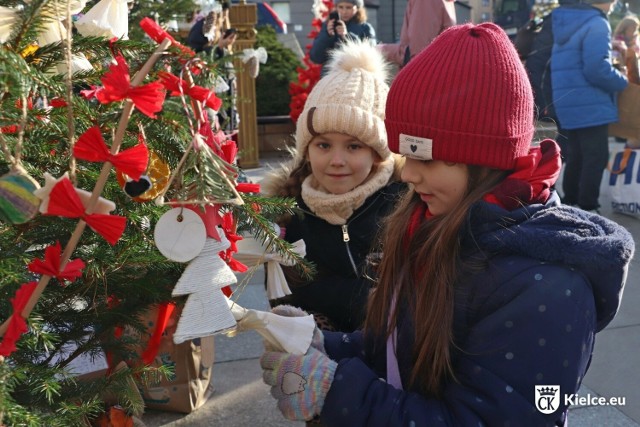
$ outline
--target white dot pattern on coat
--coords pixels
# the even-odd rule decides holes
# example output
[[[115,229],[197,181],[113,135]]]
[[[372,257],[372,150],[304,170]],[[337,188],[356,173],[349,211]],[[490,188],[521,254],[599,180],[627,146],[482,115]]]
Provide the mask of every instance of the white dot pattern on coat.
[[[569,289],[568,288],[565,292],[565,294],[568,298],[569,297],[572,295],[572,291]]]
[[[514,354],[512,352],[508,352],[505,354],[505,358],[508,360],[512,360],[514,358]]]
[[[544,376],[542,373],[538,373],[537,375],[536,373],[536,380],[539,381],[543,380]]]
[[[346,416],[350,413],[349,412],[348,408],[344,407],[341,411],[341,415]]]
[[[338,381],[341,381],[343,379],[343,375],[341,374],[337,374],[339,375],[336,375],[334,379]]]
[[[506,392],[508,393],[512,393],[513,391],[513,387],[508,385],[505,388]]]
[[[565,359],[562,364],[563,367],[567,368],[569,365],[569,361],[566,359]]]
[[[546,345],[546,339],[542,338],[541,337],[538,341],[538,345],[542,347]]]
[[[571,324],[567,324],[565,327],[565,331],[567,332],[571,332],[572,330],[572,326]]]
[[[507,320],[505,323],[505,327],[508,328],[512,328],[514,326],[514,322],[510,320]]]
[[[543,304],[538,307],[538,311],[542,313],[543,312],[545,312],[547,307],[545,307],[547,306]]]
[[[534,279],[537,281],[539,281],[543,279],[543,275],[539,273],[538,273],[534,275]]]

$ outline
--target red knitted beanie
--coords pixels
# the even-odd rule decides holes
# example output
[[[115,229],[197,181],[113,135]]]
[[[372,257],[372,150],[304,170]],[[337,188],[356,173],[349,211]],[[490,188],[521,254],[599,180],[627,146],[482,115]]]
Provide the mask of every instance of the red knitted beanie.
[[[387,99],[385,124],[387,129],[389,147],[393,152],[423,160],[441,160],[507,170],[513,169],[517,158],[528,154],[534,131],[533,94],[526,72],[511,41],[500,27],[490,22],[478,25],[468,24],[452,27],[446,30],[399,72],[393,82]]]

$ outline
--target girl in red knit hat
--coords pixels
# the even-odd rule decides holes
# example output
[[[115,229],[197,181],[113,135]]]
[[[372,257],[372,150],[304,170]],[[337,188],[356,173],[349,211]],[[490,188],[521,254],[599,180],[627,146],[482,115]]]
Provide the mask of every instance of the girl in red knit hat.
[[[308,419],[316,414],[327,426],[563,426],[567,421],[567,396],[577,392],[591,359],[595,333],[606,327],[617,311],[634,246],[633,238],[624,228],[600,216],[571,207],[561,206],[553,187],[560,170],[559,149],[553,140],[533,145],[533,98],[527,76],[514,48],[503,30],[491,23],[456,26],[445,31],[398,73],[387,98],[385,123],[391,150],[407,157],[401,178],[413,187],[386,222],[378,284],[370,298],[363,331],[348,334],[325,332],[322,340],[317,336],[305,356],[268,351],[261,358],[265,382],[271,385],[280,410],[288,419]]]

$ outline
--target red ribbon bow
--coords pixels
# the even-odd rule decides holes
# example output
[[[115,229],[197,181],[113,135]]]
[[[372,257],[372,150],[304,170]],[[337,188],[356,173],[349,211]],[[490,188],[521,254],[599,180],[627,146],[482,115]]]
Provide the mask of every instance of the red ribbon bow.
[[[65,177],[55,184],[50,193],[49,198],[48,211],[45,215],[55,215],[70,218],[79,218],[85,221],[89,227],[99,234],[108,242],[113,246],[117,242],[123,233],[126,226],[126,218],[121,216],[98,214],[86,214],[85,209],[70,180]]]
[[[107,147],[105,142],[98,127],[94,126],[81,135],[73,149],[74,156],[83,160],[94,162],[104,162],[108,161],[113,164],[117,170],[129,176],[135,180],[139,180],[147,167],[149,157],[149,153],[146,145],[142,141],[137,145],[133,147],[116,154],[111,154]]]
[[[9,321],[8,327],[0,344],[0,355],[7,357],[16,350],[16,343],[22,334],[28,330],[26,321],[22,316],[22,312],[34,291],[37,285],[36,281],[23,284],[16,293],[15,297],[11,299],[11,301],[13,308],[13,313]]]
[[[160,71],[158,74],[161,82],[166,89],[170,91],[172,96],[177,96],[183,93],[191,98],[201,102],[206,106],[214,110],[219,110],[222,105],[222,100],[215,95],[215,92],[200,86],[190,86],[189,83],[171,73]]]
[[[153,332],[141,357],[144,365],[149,365],[153,363],[158,353],[163,335],[166,329],[172,314],[177,306],[172,302],[164,302],[158,306],[158,312]]]
[[[139,25],[148,36],[157,43],[159,44],[166,39],[170,40],[173,46],[176,46],[181,52],[187,56],[191,57],[195,57],[195,52],[189,48],[180,43],[172,36],[165,30],[160,27],[157,22],[147,16],[140,21]]]
[[[45,255],[43,260],[37,259],[28,264],[28,267],[31,272],[54,277],[60,281],[66,280],[73,281],[82,276],[82,270],[85,266],[85,263],[80,259],[71,260],[67,263],[62,271],[60,267],[61,263],[61,246],[59,242],[50,246],[45,249]]]
[[[161,82],[153,82],[142,86],[132,87],[130,81],[129,68],[123,56],[119,55],[115,57],[116,63],[109,66],[109,71],[102,76],[101,80],[103,84],[103,89],[95,92],[96,98],[103,104],[130,99],[139,111],[151,118],[156,118],[155,113],[161,110],[164,102],[165,94]]]

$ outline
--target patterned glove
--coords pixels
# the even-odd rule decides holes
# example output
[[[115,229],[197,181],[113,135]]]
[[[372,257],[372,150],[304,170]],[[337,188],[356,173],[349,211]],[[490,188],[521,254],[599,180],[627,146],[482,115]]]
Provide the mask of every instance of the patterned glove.
[[[271,386],[271,393],[278,402],[278,407],[286,419],[293,420],[310,420],[321,412],[326,395],[329,390],[333,380],[337,364],[315,348],[310,348],[306,355],[299,355],[277,352],[265,352],[260,359],[260,363],[263,370],[263,379],[266,384]]]
[[[299,308],[289,305],[278,305],[271,310],[272,313],[282,316],[287,317],[304,317],[310,314]],[[314,330],[311,346],[326,354],[326,351],[324,345],[324,336],[320,329],[316,326]],[[275,350],[272,348],[267,348],[270,346],[266,346],[267,350]]]

